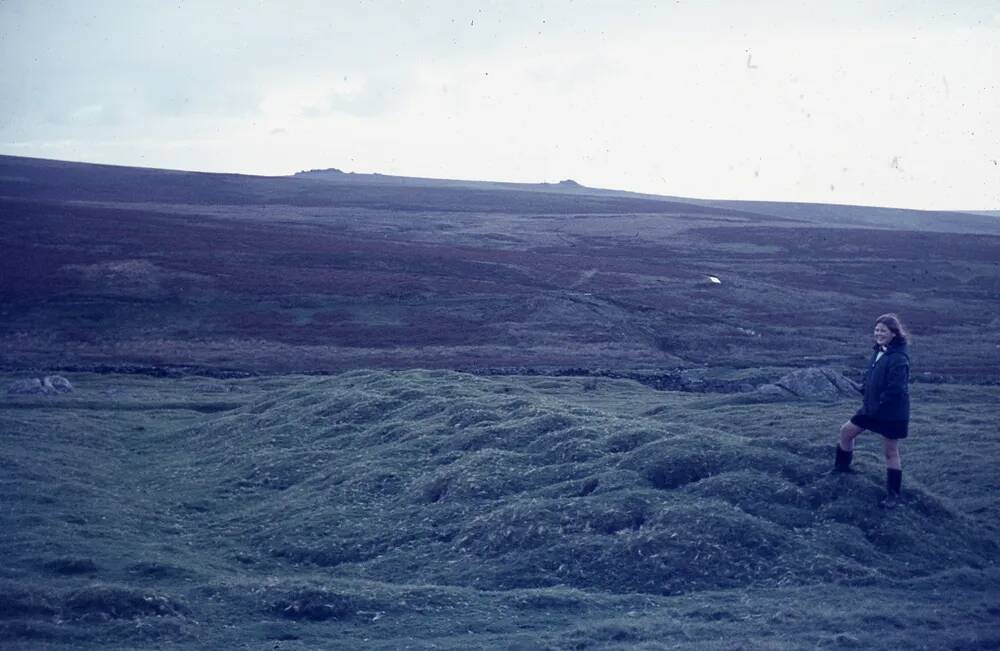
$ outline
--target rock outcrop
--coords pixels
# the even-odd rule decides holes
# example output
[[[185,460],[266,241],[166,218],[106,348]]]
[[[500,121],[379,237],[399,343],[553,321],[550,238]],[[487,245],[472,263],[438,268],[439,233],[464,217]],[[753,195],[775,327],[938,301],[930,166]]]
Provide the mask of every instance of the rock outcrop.
[[[15,395],[50,395],[66,393],[73,391],[73,387],[69,380],[62,376],[53,375],[40,378],[32,378],[20,380],[15,382],[8,387],[8,394]]]
[[[856,397],[860,390],[859,386],[841,374],[830,368],[810,368],[797,370],[784,376],[772,384],[766,384],[759,387],[758,391],[773,396],[804,399],[836,399],[844,397]]]

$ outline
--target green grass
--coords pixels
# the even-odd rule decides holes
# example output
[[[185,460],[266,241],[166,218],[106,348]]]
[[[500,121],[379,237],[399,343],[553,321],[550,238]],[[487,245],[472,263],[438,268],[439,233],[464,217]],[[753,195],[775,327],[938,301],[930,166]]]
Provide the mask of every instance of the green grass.
[[[444,371],[354,372],[327,378],[281,376],[219,381],[71,374],[76,391],[64,396],[0,398],[0,555],[0,645],[5,649],[263,648],[780,649],[825,648],[989,649],[1000,643],[997,492],[995,419],[1000,387],[914,384],[913,437],[903,444],[905,507],[888,513],[876,507],[884,483],[879,442],[872,436],[859,439],[855,476],[828,475],[837,428],[856,408],[852,401],[806,403],[654,391],[635,382],[605,378],[479,377]]]

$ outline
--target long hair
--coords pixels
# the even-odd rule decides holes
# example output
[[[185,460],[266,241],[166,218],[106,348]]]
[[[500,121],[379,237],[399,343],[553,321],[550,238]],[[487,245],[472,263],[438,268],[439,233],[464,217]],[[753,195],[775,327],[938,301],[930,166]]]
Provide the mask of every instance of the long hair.
[[[909,333],[899,317],[893,313],[887,313],[878,317],[875,322],[876,325],[880,323],[889,329],[901,343],[908,343],[909,337]]]

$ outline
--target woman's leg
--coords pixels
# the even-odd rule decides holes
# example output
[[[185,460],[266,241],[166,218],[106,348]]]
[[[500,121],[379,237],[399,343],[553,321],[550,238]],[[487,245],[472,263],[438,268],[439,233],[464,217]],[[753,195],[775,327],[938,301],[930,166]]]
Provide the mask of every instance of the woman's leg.
[[[865,430],[848,420],[840,427],[840,437],[839,441],[840,445],[840,449],[850,452],[854,450],[854,442],[858,435],[860,435]]]
[[[865,430],[849,421],[847,421],[840,427],[840,437],[836,450],[835,465],[834,470],[840,472],[850,472],[850,466],[852,459],[855,438]]]
[[[886,467],[889,469],[901,470],[901,460],[899,450],[899,440],[883,437],[884,448],[884,452],[886,463]]]
[[[885,459],[887,468],[886,477],[887,497],[882,501],[882,505],[887,508],[893,508],[899,503],[901,496],[901,482],[902,478],[901,463],[899,451],[899,441],[894,439],[883,437]]]

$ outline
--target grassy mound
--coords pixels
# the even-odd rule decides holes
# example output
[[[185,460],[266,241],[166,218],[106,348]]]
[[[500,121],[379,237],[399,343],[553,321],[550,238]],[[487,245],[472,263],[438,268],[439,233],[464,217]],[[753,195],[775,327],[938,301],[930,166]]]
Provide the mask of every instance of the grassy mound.
[[[188,613],[188,609],[179,599],[150,590],[135,589],[123,586],[95,583],[73,590],[55,593],[13,582],[0,583],[0,620],[28,616],[52,616],[67,620],[89,620],[106,621],[116,619],[131,619],[150,616],[182,616]]]
[[[191,500],[230,505],[226,513],[204,525],[219,540],[238,533],[254,556],[337,569],[337,576],[501,590],[565,585],[581,589],[669,594],[736,587],[909,579],[956,567],[986,567],[996,558],[996,545],[938,498],[907,485],[908,506],[889,513],[877,509],[883,481],[879,465],[859,461],[859,474],[828,475],[829,449],[800,441],[737,435],[722,428],[671,421],[669,413],[627,417],[551,397],[541,384],[479,378],[453,372],[352,372],[334,378],[312,379],[176,435],[183,444],[202,452],[195,462],[171,470],[196,493]],[[320,597],[307,596],[284,605],[307,619],[337,615],[309,605]]]
[[[915,385],[914,438],[906,444],[905,507],[887,513],[876,508],[884,476],[876,439],[859,441],[855,475],[828,475],[833,437],[847,404],[775,404],[736,397],[657,392],[633,382],[603,378],[510,377],[487,379],[446,372],[354,372],[331,378],[271,377],[240,380],[225,413],[210,409],[199,380],[77,375],[75,395],[0,404],[0,558],[0,647],[5,649],[266,648],[663,648],[878,648],[996,648],[998,580],[996,475],[981,459],[996,456],[989,410],[1000,403],[1000,391],[987,387]]]

